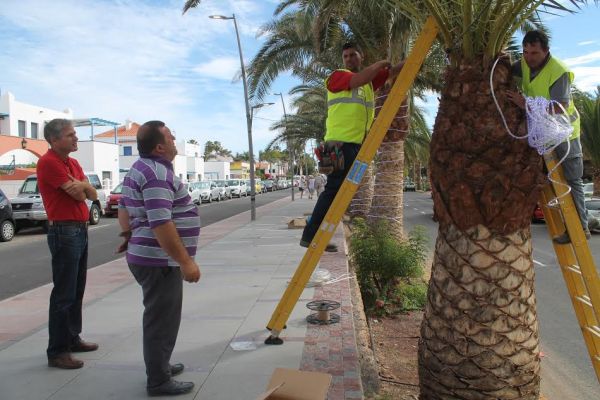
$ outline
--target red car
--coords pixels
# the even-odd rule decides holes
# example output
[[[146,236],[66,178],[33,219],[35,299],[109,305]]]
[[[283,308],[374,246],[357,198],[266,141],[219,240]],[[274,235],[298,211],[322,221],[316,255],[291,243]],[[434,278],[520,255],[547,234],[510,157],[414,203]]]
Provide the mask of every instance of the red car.
[[[118,205],[121,197],[122,189],[122,183],[113,189],[108,197],[106,202],[105,215],[108,216],[112,216],[112,215],[116,216],[118,212]]]
[[[539,204],[536,204],[536,206],[534,209],[532,219],[534,221],[541,221],[541,222],[545,221],[544,215],[542,210]]]

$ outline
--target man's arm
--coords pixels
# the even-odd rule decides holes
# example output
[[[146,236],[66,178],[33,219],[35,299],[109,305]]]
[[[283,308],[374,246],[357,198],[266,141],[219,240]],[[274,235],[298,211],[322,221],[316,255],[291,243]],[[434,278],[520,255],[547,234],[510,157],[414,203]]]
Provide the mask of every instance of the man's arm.
[[[188,253],[180,238],[173,221],[169,221],[152,228],[154,234],[162,249],[174,260],[179,264],[185,280],[189,282],[197,282],[200,278],[201,274],[198,266],[193,258]]]
[[[367,67],[361,71],[353,74],[350,80],[349,85],[350,89],[357,88],[366,84],[372,81],[376,76],[381,69],[390,67],[390,62],[386,60],[381,60]]]
[[[74,199],[80,201],[84,201],[87,199],[94,201],[98,199],[97,192],[95,188],[87,181],[79,180],[68,174],[70,180],[59,187],[62,189]]]

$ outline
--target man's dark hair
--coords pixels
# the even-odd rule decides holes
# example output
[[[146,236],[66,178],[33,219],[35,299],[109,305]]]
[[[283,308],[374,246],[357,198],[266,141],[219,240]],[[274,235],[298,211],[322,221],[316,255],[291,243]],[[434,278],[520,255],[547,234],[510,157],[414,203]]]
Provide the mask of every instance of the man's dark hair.
[[[342,50],[343,51],[349,49],[355,49],[359,54],[363,55],[362,49],[354,42],[347,42],[343,45]]]
[[[549,46],[549,41],[548,37],[544,32],[537,30],[533,30],[528,32],[527,32],[522,41],[523,47],[527,44],[531,44],[540,43],[540,47],[544,50],[548,50]]]
[[[143,124],[139,129],[137,133],[137,145],[138,151],[140,155],[145,156],[151,154],[158,144],[164,144],[165,140],[164,136],[160,130],[160,128],[164,127],[165,123],[161,121],[148,121]]]

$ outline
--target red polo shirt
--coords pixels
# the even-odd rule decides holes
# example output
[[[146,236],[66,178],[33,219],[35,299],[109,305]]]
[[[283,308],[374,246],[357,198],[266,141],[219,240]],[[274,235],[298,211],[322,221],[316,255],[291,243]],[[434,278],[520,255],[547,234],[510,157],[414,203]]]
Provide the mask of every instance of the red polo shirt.
[[[76,200],[59,187],[71,180],[68,174],[79,180],[87,180],[82,169],[77,160],[69,157],[63,161],[56,152],[51,149],[40,158],[37,164],[37,182],[48,217],[49,221],[79,221],[83,222],[88,221],[88,208],[85,202]]]

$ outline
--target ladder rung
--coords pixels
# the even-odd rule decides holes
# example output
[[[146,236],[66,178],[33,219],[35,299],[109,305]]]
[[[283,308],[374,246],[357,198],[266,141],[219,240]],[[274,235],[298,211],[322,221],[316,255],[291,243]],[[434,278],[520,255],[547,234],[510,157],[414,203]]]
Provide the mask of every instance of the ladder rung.
[[[582,295],[580,296],[576,296],[576,299],[580,301],[580,302],[585,304],[593,308],[590,297],[586,295]]]
[[[581,271],[580,267],[577,265],[571,265],[567,267],[565,267],[569,270],[580,275],[582,274]]]
[[[600,339],[600,326],[594,325],[596,326],[589,326],[585,327],[585,329]]]

